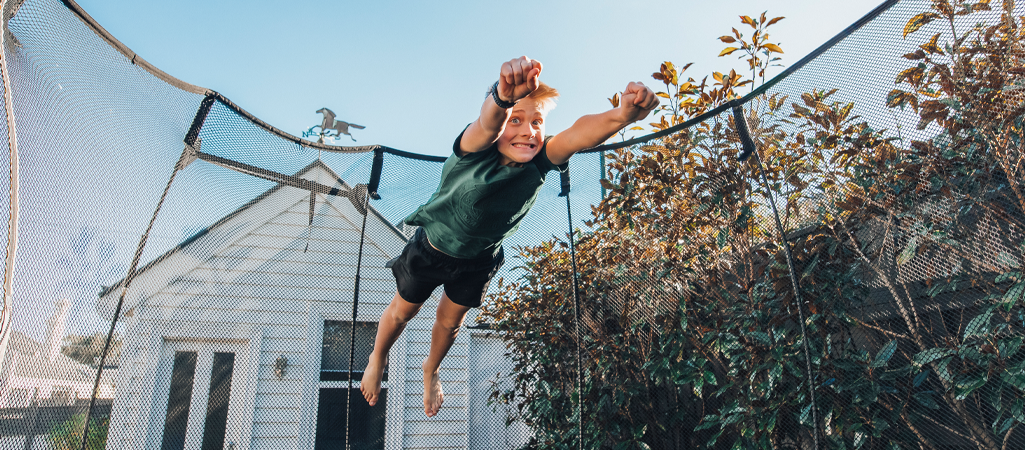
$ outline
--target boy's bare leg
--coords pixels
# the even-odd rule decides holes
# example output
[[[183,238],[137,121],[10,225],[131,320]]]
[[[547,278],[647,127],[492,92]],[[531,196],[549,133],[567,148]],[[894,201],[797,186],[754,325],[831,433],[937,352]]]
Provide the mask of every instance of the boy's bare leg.
[[[450,300],[447,294],[443,294],[437,310],[436,320],[432,329],[432,335],[429,355],[423,364],[424,376],[424,408],[426,416],[433,417],[438,413],[443,402],[443,393],[440,381],[439,372],[441,362],[452,346],[465,317],[470,308],[456,304]]]
[[[385,309],[379,322],[374,347],[363,375],[360,389],[370,406],[375,406],[380,393],[384,369],[387,364],[388,356],[391,348],[401,334],[409,320],[416,316],[422,305],[421,304],[407,302],[397,292],[392,301]]]

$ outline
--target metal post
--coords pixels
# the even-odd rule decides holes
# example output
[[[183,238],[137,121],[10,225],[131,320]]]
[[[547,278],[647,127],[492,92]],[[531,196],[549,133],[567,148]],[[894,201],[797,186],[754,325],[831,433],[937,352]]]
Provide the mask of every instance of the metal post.
[[[356,328],[361,275],[361,267],[365,237],[365,232],[369,210],[369,193],[367,185],[358,185],[355,190],[358,195],[362,194],[363,200],[363,216],[361,235],[357,264],[357,270],[355,275],[354,292],[352,312],[350,327],[351,332],[350,337],[350,349],[348,369],[348,381],[346,415],[346,432],[345,445],[347,450],[352,449],[350,432],[351,414],[351,400],[353,385],[352,370],[354,363],[354,355]]]
[[[8,33],[7,22],[9,13],[12,18],[15,12],[7,10],[13,5],[7,0],[3,0],[0,9],[3,13],[2,18],[3,22],[0,26],[0,79],[2,77],[4,102],[8,136],[10,177],[8,238],[3,282],[3,303],[0,312],[0,373],[5,366],[6,356],[10,338],[10,326],[13,298],[13,274],[17,250],[17,238],[19,210],[19,161],[13,100],[9,71],[7,63],[6,46]],[[7,382],[0,381],[0,387]]]
[[[566,171],[560,173],[562,191],[558,195],[566,198],[571,258],[572,272],[573,304],[576,340],[576,364],[578,397],[577,402],[578,428],[578,448],[583,450],[583,423],[582,404],[583,400],[582,381],[583,377],[582,368],[582,338],[580,332],[580,324],[578,275],[575,252],[575,242],[570,197],[570,179],[568,166]]]
[[[793,261],[792,252],[775,203],[774,197],[769,185],[762,161],[751,136],[743,110],[740,105],[734,105],[733,112],[736,127],[744,149],[738,160],[743,161],[748,157],[754,155],[761,178],[761,183],[766,192],[773,214],[776,226],[781,238],[786,260],[789,270],[789,275],[794,291],[796,306],[798,311],[806,366],[806,379],[810,396],[814,449],[819,450],[819,444],[817,408],[808,337],[806,328],[801,291],[796,275],[796,271]]]
[[[213,105],[215,100],[214,96],[208,95],[200,104],[193,122],[184,140],[184,146],[182,154],[177,162],[160,198],[145,232],[141,237],[121,289],[121,293],[111,321],[99,362],[89,405],[84,422],[80,450],[87,450],[87,440],[89,423],[98,393],[105,363],[111,344],[114,331],[120,316],[129,287],[134,277],[149,235],[176,176],[180,171],[195,161],[201,142],[199,134],[206,117]]]

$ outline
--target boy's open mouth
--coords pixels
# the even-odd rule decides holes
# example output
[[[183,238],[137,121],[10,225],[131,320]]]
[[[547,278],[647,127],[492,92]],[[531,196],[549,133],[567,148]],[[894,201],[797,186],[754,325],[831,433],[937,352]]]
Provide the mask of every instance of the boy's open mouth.
[[[532,150],[537,147],[536,146],[535,144],[523,143],[514,143],[511,145],[515,148],[528,149]]]

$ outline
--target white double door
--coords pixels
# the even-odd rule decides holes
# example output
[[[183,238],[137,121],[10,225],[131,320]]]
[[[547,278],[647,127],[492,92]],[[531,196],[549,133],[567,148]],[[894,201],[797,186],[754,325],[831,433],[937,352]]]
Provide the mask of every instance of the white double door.
[[[241,441],[240,412],[238,407],[241,381],[239,367],[244,358],[244,347],[241,343],[179,340],[165,340],[162,346],[159,363],[157,367],[154,401],[148,435],[148,448],[163,450],[238,450]]]

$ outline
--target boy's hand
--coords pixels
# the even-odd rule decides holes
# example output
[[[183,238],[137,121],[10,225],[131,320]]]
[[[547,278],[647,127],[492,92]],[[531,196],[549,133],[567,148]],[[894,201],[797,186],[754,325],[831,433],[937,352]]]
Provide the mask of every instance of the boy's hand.
[[[515,102],[525,97],[538,88],[538,78],[542,69],[542,64],[538,61],[523,56],[502,64],[499,80],[498,93],[500,99],[511,102]]]
[[[639,82],[631,82],[623,92],[621,98],[619,107],[623,116],[624,123],[631,123],[644,118],[654,109],[660,104],[659,99],[651,89]]]

